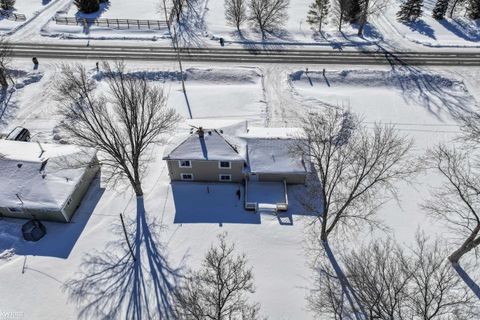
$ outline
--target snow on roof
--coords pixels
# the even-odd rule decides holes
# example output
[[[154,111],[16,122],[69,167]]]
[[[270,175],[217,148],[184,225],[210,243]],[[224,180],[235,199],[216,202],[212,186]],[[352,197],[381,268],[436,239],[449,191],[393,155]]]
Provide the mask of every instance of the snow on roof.
[[[227,137],[214,130],[204,129],[204,137],[202,138],[195,132],[191,134],[182,142],[175,147],[164,156],[164,160],[215,160],[219,161],[223,160],[228,161],[240,161],[245,159],[240,153],[243,149],[238,140],[232,137]],[[230,142],[228,139],[235,140],[235,143]]]
[[[258,138],[273,138],[292,139],[299,138],[305,136],[304,132],[302,128],[285,128],[263,127],[249,127],[247,133],[241,136],[249,139]]]
[[[2,180],[0,187],[0,207],[19,207],[23,204],[25,208],[52,210],[59,210],[70,196],[83,175],[85,168],[82,164],[91,162],[97,153],[94,149],[83,149],[79,147],[70,145],[42,144],[27,142],[0,140],[0,176]]]
[[[191,127],[196,127],[196,128],[200,127],[219,130],[223,133],[230,135],[238,135],[243,134],[247,132],[247,120],[219,119],[206,118],[202,119],[187,119],[186,124]]]
[[[295,139],[265,138],[253,138],[248,140],[248,155],[250,171],[253,173],[306,173],[307,169],[301,156],[296,155],[291,152]]]

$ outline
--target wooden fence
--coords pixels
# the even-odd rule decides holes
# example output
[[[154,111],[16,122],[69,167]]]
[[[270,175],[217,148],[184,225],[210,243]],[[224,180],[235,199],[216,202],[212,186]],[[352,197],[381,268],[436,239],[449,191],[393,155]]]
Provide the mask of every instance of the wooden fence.
[[[148,29],[159,30],[167,27],[167,22],[159,20],[145,20],[123,19],[112,19],[102,18],[96,19],[88,18],[66,17],[54,17],[56,24],[63,25],[70,25],[93,26],[97,26],[120,29]]]
[[[5,11],[0,11],[0,16],[4,17],[6,19],[14,21],[26,21],[26,16],[23,14],[18,14]]]

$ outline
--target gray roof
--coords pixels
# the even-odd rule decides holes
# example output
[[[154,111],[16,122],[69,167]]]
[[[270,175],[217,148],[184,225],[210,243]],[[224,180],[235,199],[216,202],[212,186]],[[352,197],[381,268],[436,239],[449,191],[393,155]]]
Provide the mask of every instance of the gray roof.
[[[293,144],[296,140],[292,139],[280,139],[270,138],[264,139],[260,138],[248,139],[248,155],[250,171],[254,173],[306,173],[307,170],[302,157],[291,152]]]
[[[230,161],[244,161],[244,157],[239,154],[240,146],[230,143],[225,137],[215,130],[205,130],[204,138],[200,138],[197,133],[192,133],[182,142],[176,147],[163,157],[167,160],[210,160],[223,161],[221,160]]]

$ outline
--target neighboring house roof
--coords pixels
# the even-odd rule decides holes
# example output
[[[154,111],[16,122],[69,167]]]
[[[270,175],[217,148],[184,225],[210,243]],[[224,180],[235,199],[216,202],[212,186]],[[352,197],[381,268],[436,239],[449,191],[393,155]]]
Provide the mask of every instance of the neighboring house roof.
[[[69,198],[85,172],[87,163],[91,163],[95,159],[96,149],[80,149],[80,147],[70,145],[42,144],[27,142],[0,140],[0,176],[2,181],[0,185],[0,207],[22,207],[34,209],[53,210],[60,210]]]
[[[216,130],[212,130],[204,129],[204,137],[202,138],[196,133],[191,134],[175,147],[164,155],[164,160],[195,160],[238,161],[244,160],[244,157],[239,153],[242,149],[239,143],[235,144],[227,140],[228,139]]]
[[[248,147],[248,159],[250,172],[255,173],[306,173],[307,169],[301,156],[296,154],[292,153],[293,146],[295,142],[295,139],[266,138],[252,138],[247,141]]]

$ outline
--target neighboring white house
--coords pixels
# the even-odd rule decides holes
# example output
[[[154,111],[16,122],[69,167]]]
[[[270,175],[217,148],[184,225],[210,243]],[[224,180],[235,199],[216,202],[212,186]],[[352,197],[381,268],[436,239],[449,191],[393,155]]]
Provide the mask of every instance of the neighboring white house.
[[[173,181],[230,182],[249,181],[277,181],[295,184],[304,184],[307,174],[310,170],[302,156],[293,152],[293,146],[301,136],[301,130],[297,128],[264,128],[248,127],[246,120],[226,123],[222,121],[202,120],[186,136],[176,139],[165,152],[163,159],[167,161],[170,178]]]
[[[0,216],[20,218],[36,218],[40,220],[50,220],[64,222],[69,222],[80,203],[99,168],[95,149],[86,149],[71,145],[51,144],[41,144],[34,142],[24,142],[4,140],[0,140]]]

